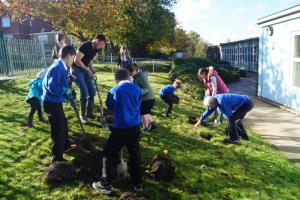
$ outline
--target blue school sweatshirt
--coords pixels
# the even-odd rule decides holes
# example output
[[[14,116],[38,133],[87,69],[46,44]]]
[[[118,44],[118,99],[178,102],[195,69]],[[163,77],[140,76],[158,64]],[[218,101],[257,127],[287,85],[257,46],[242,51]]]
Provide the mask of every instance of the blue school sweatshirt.
[[[43,92],[42,86],[43,80],[43,78],[34,78],[36,79],[32,79],[29,83],[30,90],[26,98],[26,100],[30,99],[34,97],[38,99],[41,103],[42,97],[41,99]]]
[[[232,117],[232,113],[244,104],[249,102],[250,100],[248,96],[235,94],[229,93],[225,93],[227,94],[219,94],[214,97],[217,99],[217,103],[220,110],[226,117],[226,118],[230,119]],[[204,120],[218,108],[213,109],[209,107],[200,117],[200,121],[202,121]]]
[[[42,99],[45,101],[55,103],[62,103],[65,99],[65,94],[69,88],[67,67],[65,65],[62,60],[59,59],[54,62],[50,67],[43,81],[43,94]]]
[[[172,86],[174,85],[168,85],[164,86],[159,92],[159,95],[162,97],[168,95],[173,95],[175,90],[176,89]]]
[[[142,96],[141,89],[140,91],[139,87],[129,81],[121,81],[118,85],[112,88],[109,92],[107,96],[106,102],[107,108],[114,112],[113,128],[129,128],[140,124],[140,108]]]

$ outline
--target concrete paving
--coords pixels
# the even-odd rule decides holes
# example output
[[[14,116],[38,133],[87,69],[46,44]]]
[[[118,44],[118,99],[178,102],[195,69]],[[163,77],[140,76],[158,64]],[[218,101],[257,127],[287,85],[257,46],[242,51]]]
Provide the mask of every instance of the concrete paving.
[[[264,139],[268,142],[276,147],[280,150],[282,154],[295,163],[296,166],[300,167],[300,117],[293,113],[287,111],[278,107],[261,100],[256,97],[256,80],[255,76],[251,76],[246,78],[241,78],[240,82],[233,83],[229,85],[230,91],[231,93],[235,93],[249,95],[253,99],[255,106],[253,110],[247,115],[244,121],[247,126],[258,134]]]

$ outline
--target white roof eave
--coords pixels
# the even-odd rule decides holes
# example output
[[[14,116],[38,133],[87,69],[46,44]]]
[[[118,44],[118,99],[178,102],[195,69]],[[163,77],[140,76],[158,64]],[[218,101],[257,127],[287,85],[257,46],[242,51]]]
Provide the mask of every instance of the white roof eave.
[[[259,27],[263,27],[271,25],[280,23],[294,19],[299,18],[300,18],[300,5],[298,5],[291,8],[281,11],[265,17],[259,19],[255,22],[257,23]]]

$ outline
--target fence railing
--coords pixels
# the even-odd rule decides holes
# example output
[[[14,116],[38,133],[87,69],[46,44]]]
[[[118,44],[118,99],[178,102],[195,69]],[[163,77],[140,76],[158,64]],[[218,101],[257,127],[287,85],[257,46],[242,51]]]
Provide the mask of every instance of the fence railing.
[[[9,39],[0,38],[0,77],[4,77],[21,76],[35,74],[38,70],[47,65],[44,50],[44,44],[36,40]]]
[[[155,73],[156,72],[169,72],[172,66],[173,62],[172,60],[153,59],[149,58],[139,58],[133,57],[132,60],[132,62],[136,63],[139,67],[141,69],[146,71]],[[100,56],[95,60],[94,60],[96,63],[106,67],[110,69],[112,73],[118,68],[117,63],[118,65],[118,56]]]
[[[53,61],[51,54],[52,49],[54,45],[52,44],[45,44],[36,40],[9,39],[0,38],[0,78],[8,78],[22,76],[35,75],[40,69],[51,65]],[[171,68],[173,62],[168,60],[164,60],[145,58],[133,58],[133,62],[137,63],[139,67],[143,70],[150,72],[168,72]],[[114,72],[117,68],[118,56],[112,55],[108,56],[104,56],[100,55],[94,59],[95,63],[101,64],[106,67],[107,70]]]

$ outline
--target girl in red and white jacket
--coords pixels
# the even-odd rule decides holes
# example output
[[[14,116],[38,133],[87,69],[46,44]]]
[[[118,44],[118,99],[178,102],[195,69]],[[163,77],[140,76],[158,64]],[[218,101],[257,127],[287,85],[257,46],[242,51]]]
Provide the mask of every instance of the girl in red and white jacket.
[[[205,93],[205,96],[210,96],[215,97],[215,95],[220,94],[228,93],[229,91],[228,87],[227,86],[220,76],[219,76],[217,71],[211,66],[207,68],[200,68],[198,72],[198,78],[203,81],[207,89]],[[217,123],[217,119],[216,121],[217,116],[217,112],[215,112],[214,119],[215,123]],[[222,122],[222,118],[220,116],[220,122]]]

